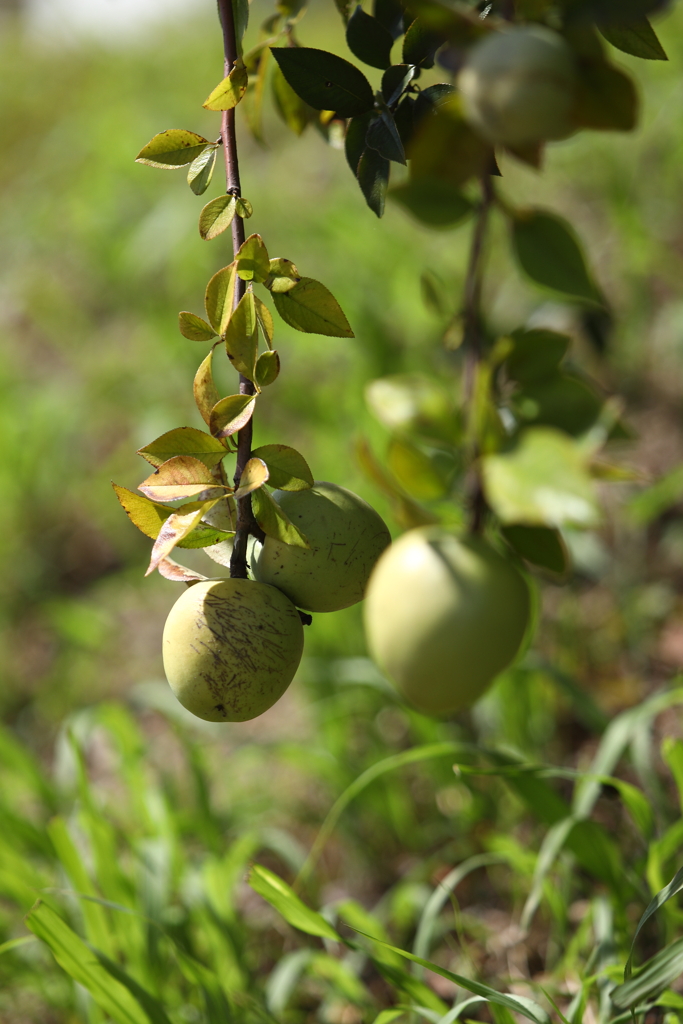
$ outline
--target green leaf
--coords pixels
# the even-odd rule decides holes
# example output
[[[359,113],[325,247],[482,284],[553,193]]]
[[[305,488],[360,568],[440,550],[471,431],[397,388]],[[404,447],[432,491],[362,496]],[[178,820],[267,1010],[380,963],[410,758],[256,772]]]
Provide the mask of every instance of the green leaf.
[[[387,454],[388,467],[404,490],[419,500],[427,501],[436,500],[445,496],[449,489],[447,483],[431,458],[421,449],[406,438],[393,437],[390,441]]]
[[[279,505],[265,489],[261,488],[252,495],[252,503],[254,515],[259,525],[265,534],[286,544],[309,549],[309,543],[302,533],[289,519]]]
[[[187,455],[199,460],[207,466],[211,468],[221,461],[227,453],[225,446],[209,434],[203,431],[190,427],[181,427],[167,432],[146,446],[138,450],[139,454],[155,467],[160,466],[174,456]]]
[[[220,486],[209,468],[199,459],[188,456],[174,456],[163,463],[147,478],[137,488],[147,497],[154,501],[172,501],[197,495],[209,488],[213,489]]]
[[[313,486],[314,479],[310,469],[304,457],[293,448],[280,444],[269,444],[256,449],[251,453],[266,462],[270,474],[269,485],[281,490],[296,491],[307,489]]]
[[[678,503],[683,496],[683,465],[679,465],[651,486],[635,496],[629,503],[628,510],[634,522],[639,526],[643,526],[657,518]]]
[[[233,311],[236,282],[236,262],[233,263],[215,273],[208,283],[205,295],[205,306],[209,322],[218,335],[223,335]]]
[[[244,394],[238,394],[224,398],[217,403],[212,410],[210,420],[210,429],[212,434],[217,437],[227,437],[237,432],[244,427],[253,414],[256,397]]]
[[[647,18],[643,17],[623,22],[602,22],[598,23],[599,30],[605,39],[616,48],[623,52],[643,59],[656,60],[668,60],[667,56],[655,32]]]
[[[392,108],[414,77],[417,69],[412,65],[408,64],[398,64],[388,68],[382,78],[382,95],[387,105]]]
[[[172,169],[192,163],[204,150],[208,146],[212,145],[209,141],[194,132],[178,129],[171,129],[158,134],[142,149],[136,158],[136,162],[163,169]]]
[[[373,5],[373,15],[390,33],[393,39],[397,39],[403,32],[404,14],[404,10],[400,0],[374,0]]]
[[[209,425],[211,421],[211,411],[220,400],[220,396],[214,382],[212,370],[212,362],[215,349],[213,347],[197,370],[193,383],[193,392],[196,405],[204,421]]]
[[[564,434],[550,428],[538,427],[526,431],[515,449],[508,453],[491,455],[482,458],[482,473],[488,502],[504,524],[542,525],[552,527],[568,526],[588,527],[596,525],[599,517],[594,488],[586,463],[586,455],[582,448]]]
[[[442,179],[458,189],[473,177],[479,177],[490,168],[492,157],[492,150],[463,118],[460,110],[455,101],[449,100],[439,105],[433,113],[421,120],[415,130],[408,147],[408,155],[411,160],[411,179]]]
[[[272,345],[274,334],[274,324],[272,315],[268,307],[264,304],[260,298],[254,295],[254,305],[257,320],[265,339],[268,348],[272,350]]]
[[[161,528],[152,550],[150,562],[145,576],[150,575],[178,544],[189,536],[199,524],[204,514],[219,500],[217,498],[208,502],[203,503],[193,511],[184,511],[182,506],[178,511],[173,511]]]
[[[389,111],[383,110],[379,116],[370,122],[366,136],[366,144],[386,159],[405,165],[406,159],[404,148],[393,118]]]
[[[632,974],[632,965],[635,943],[640,932],[648,920],[670,899],[683,890],[683,868],[681,868],[667,885],[658,892],[652,900],[641,917],[633,937],[624,973],[625,982],[629,980]]]
[[[290,290],[301,280],[301,276],[293,263],[289,260],[282,258],[276,258],[269,261],[269,273],[267,278],[264,283],[266,288],[275,293],[282,293]]]
[[[249,219],[253,214],[253,206],[249,201],[242,197],[238,197],[236,200],[236,214],[243,219]]]
[[[458,427],[451,401],[445,389],[432,378],[418,374],[397,374],[371,381],[365,389],[365,400],[371,412],[385,426],[391,430],[416,433],[426,438],[451,442],[458,440]]]
[[[272,48],[272,53],[288,83],[303,100],[316,110],[332,110],[342,117],[352,117],[371,109],[374,104],[374,95],[369,81],[353,64],[334,54],[319,49],[299,47]]]
[[[429,30],[419,19],[415,19],[409,26],[404,37],[402,53],[402,59],[404,64],[420,65],[425,68],[433,67],[435,50],[444,42],[444,37]]]
[[[156,539],[163,525],[176,510],[171,507],[165,507],[123,487],[112,484],[119,501],[132,523],[144,534],[152,539]],[[219,543],[229,535],[220,529],[205,528],[201,524],[191,536],[183,540],[178,546],[185,548],[200,548]]]
[[[573,111],[574,119],[578,127],[602,130],[632,131],[635,127],[638,119],[638,96],[633,82],[625,72],[601,59],[582,63],[577,99]]]
[[[238,54],[241,56],[243,47],[242,46],[243,38],[248,26],[250,9],[249,0],[231,0],[234,21],[236,42]]]
[[[523,384],[533,383],[553,375],[566,355],[570,344],[570,338],[565,335],[546,330],[517,330],[510,336],[514,346],[504,363],[508,375],[511,379]]]
[[[239,57],[237,62],[228,75],[211,93],[203,105],[204,108],[215,111],[221,111],[233,109],[238,104],[245,94],[248,86],[248,71]]]
[[[683,938],[679,938],[659,952],[634,974],[631,979],[613,989],[610,995],[613,1004],[620,1009],[630,1008],[640,1004],[644,1000],[658,995],[683,973]]]
[[[253,457],[248,460],[240,477],[239,486],[234,495],[235,500],[239,500],[262,486],[269,479],[269,472],[266,463],[261,459],[257,457]]]
[[[351,118],[347,126],[345,141],[345,155],[349,166],[355,176],[357,175],[358,167],[366,146],[367,129],[374,115],[372,111]]]
[[[516,552],[532,564],[561,575],[568,571],[570,564],[569,555],[561,535],[557,530],[539,526],[512,525],[504,527],[501,531],[504,537]]]
[[[210,340],[216,337],[216,333],[210,325],[201,317],[191,312],[183,311],[179,313],[179,329],[181,334],[189,340],[198,341],[205,341]]]
[[[196,195],[200,195],[204,193],[210,184],[212,178],[216,160],[217,147],[207,147],[191,164],[188,170],[187,179],[189,186]]]
[[[380,219],[383,215],[390,172],[390,162],[371,147],[366,147],[361,155],[356,173],[359,185],[369,207]]]
[[[289,84],[278,65],[274,71],[271,82],[272,91],[276,110],[283,121],[296,135],[300,136],[316,115],[312,108],[304,102]]]
[[[236,258],[238,276],[242,279],[249,281],[254,280],[262,284],[268,279],[270,272],[270,263],[267,250],[260,235],[255,233],[247,238],[238,251]]]
[[[253,292],[249,289],[243,296],[237,306],[229,322],[225,337],[227,353],[230,360],[235,369],[249,380],[254,382],[258,344],[258,327]]]
[[[374,17],[364,12],[359,3],[349,20],[346,29],[346,41],[349,48],[356,57],[365,63],[375,68],[384,69],[389,68],[393,38],[390,32]]]
[[[393,514],[400,526],[404,529],[409,529],[438,522],[438,517],[425,509],[408,496],[375,456],[366,440],[360,437],[356,442],[356,458],[365,475],[391,500]]]
[[[261,388],[268,386],[276,380],[280,372],[280,359],[277,350],[270,350],[261,354],[258,358],[256,364],[256,384]]]
[[[462,222],[475,210],[474,204],[450,183],[437,179],[424,178],[411,180],[402,185],[392,188],[388,194],[390,199],[398,203],[411,213],[417,220],[432,227],[451,227]]]
[[[520,419],[530,423],[555,427],[574,436],[581,435],[594,425],[603,406],[603,400],[596,390],[585,381],[567,374],[557,372],[541,380],[524,385],[512,398],[511,404]]]
[[[350,338],[355,336],[341,308],[334,297],[324,285],[314,279],[302,277],[291,289],[283,293],[274,292],[273,296],[277,311],[288,325],[302,332],[319,334],[329,336]]]
[[[592,303],[602,303],[601,295],[590,277],[578,240],[567,222],[555,215],[537,210],[515,213],[511,223],[513,250],[521,267],[531,279],[540,284],[576,298],[587,300]]]
[[[334,928],[318,913],[309,908],[282,879],[261,865],[255,864],[251,869],[247,878],[249,885],[273,907],[290,925],[310,935],[334,941],[340,942],[341,938]]]
[[[48,946],[60,967],[72,978],[89,992],[96,1004],[118,1024],[150,1024],[153,1020],[127,988],[114,978],[99,960],[97,956],[75,932],[44,902],[38,901],[25,918],[27,927]]]
[[[203,239],[210,240],[218,236],[229,227],[236,213],[237,198],[230,195],[220,195],[205,205],[200,214],[199,221],[199,233]]]
[[[386,957],[390,947],[383,941],[378,950],[378,954],[384,953],[384,957],[375,956],[370,958],[375,968],[391,985],[407,995],[414,1004],[424,1007],[436,1014],[437,1020],[444,1016],[447,1008],[439,996],[421,980],[413,974],[408,973],[391,963],[386,963]],[[351,925],[360,934],[368,934]]]

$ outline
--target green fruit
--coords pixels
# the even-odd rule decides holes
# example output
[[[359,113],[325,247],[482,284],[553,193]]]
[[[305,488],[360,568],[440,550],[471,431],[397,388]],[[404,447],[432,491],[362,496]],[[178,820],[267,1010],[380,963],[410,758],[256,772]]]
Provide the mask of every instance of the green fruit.
[[[381,557],[369,583],[365,609],[366,634],[371,655],[406,700],[425,713],[438,714],[458,711],[472,704],[517,654],[529,622],[530,602],[528,586],[516,568],[479,538],[460,539],[438,526],[429,526],[407,532]]]
[[[574,130],[571,114],[574,103],[577,78],[574,58],[570,49],[558,34],[541,26],[526,26],[492,33],[472,49],[458,79],[467,118],[490,142],[516,147],[530,145],[549,140],[565,138]]]
[[[303,650],[303,630],[299,614],[289,600],[275,588],[243,579],[224,579],[193,584],[178,600],[169,613],[163,634],[163,660],[168,682],[181,704],[198,717],[213,722],[244,721],[257,717],[269,708],[281,697],[295,675]]]
[[[299,491],[274,491],[273,496],[291,521],[302,531],[310,545],[309,549],[288,545],[267,536],[263,545],[255,544],[252,550],[251,566],[256,580],[276,586],[299,607],[312,612],[331,612],[350,606],[362,599],[372,570],[381,553],[390,543],[391,538],[387,527],[376,511],[362,499],[346,489],[328,482],[316,482],[312,488]]]

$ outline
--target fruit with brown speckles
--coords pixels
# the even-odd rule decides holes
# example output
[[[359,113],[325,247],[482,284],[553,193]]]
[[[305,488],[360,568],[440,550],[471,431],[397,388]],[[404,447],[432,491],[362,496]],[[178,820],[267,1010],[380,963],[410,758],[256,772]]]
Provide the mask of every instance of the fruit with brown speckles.
[[[214,722],[240,722],[255,718],[270,708],[283,694],[295,675],[303,650],[303,630],[299,614],[287,597],[274,587],[241,579],[225,579],[198,583],[188,588],[171,609],[165,625],[163,639],[163,660],[168,682],[180,703],[199,718]]]
[[[426,714],[453,713],[473,704],[517,655],[528,626],[530,611],[529,587],[516,567],[484,541],[475,537],[459,538],[439,525],[410,530],[382,556],[370,580],[365,608],[365,626],[370,653],[407,701]]]
[[[254,544],[251,555],[251,567],[256,579],[279,588],[300,608],[313,612],[330,612],[345,608],[362,600],[372,570],[379,557],[391,540],[388,528],[379,515],[369,504],[349,490],[329,482],[316,482],[312,488],[299,491],[274,491],[273,496],[289,518],[305,535],[310,545],[309,549],[288,545],[267,536],[263,545]]]

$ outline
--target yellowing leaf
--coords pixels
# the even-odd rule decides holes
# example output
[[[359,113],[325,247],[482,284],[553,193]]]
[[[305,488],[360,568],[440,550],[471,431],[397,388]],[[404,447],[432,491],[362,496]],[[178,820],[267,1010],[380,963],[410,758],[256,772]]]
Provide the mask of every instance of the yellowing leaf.
[[[171,129],[158,134],[142,149],[136,158],[136,162],[163,169],[173,169],[190,163],[203,152],[205,148],[211,144],[208,140],[193,132],[179,129]]]
[[[206,109],[217,111],[229,110],[235,107],[243,97],[247,89],[248,83],[248,71],[242,62],[238,61],[229,74],[211,93],[203,105]]]
[[[168,508],[123,487],[112,483],[118,500],[131,521],[141,532],[152,539],[156,539],[163,524],[173,512],[173,508]]]
[[[299,331],[337,337],[355,337],[344,313],[334,297],[324,285],[314,279],[303,277],[289,290],[283,293],[273,292],[273,296],[277,310],[284,321]]]
[[[238,276],[244,280],[254,280],[262,283],[266,281],[270,272],[270,263],[266,247],[260,235],[254,233],[245,240],[237,254],[236,259]]]
[[[274,324],[272,315],[270,311],[260,298],[254,295],[254,300],[255,310],[259,325],[264,335],[268,348],[272,350],[272,344],[274,333]]]
[[[237,432],[244,427],[253,414],[255,402],[255,396],[237,394],[223,399],[216,404],[211,413],[210,430],[215,437],[227,437]]]
[[[204,513],[215,503],[212,501],[201,505],[198,510],[187,513],[173,512],[163,525],[153,547],[150,563],[145,575],[150,575],[158,566],[162,560],[166,558],[177,544],[188,536],[200,522]]]
[[[306,538],[290,520],[274,499],[264,488],[260,488],[252,494],[252,506],[255,518],[265,534],[286,544],[306,548],[310,547]]]
[[[270,350],[262,353],[258,358],[256,365],[255,381],[259,388],[266,387],[276,380],[280,371],[280,359],[277,350]]]
[[[198,369],[193,382],[193,392],[197,407],[205,422],[210,426],[211,418],[211,411],[220,400],[220,396],[214,382],[212,371],[212,362],[214,350],[213,347]]]
[[[218,236],[230,226],[236,212],[237,199],[230,195],[220,195],[205,205],[200,214],[199,221],[199,233],[203,239],[210,240]]]
[[[162,558],[157,567],[160,575],[169,580],[176,582],[192,583],[197,582],[206,581],[207,577],[183,566],[168,558]]]
[[[139,485],[139,490],[152,500],[169,501],[196,495],[206,490],[221,487],[205,464],[198,459],[188,456],[177,456],[166,461],[152,474]]]
[[[191,456],[200,461],[210,468],[214,466],[224,458],[227,453],[226,447],[219,441],[206,432],[190,427],[181,427],[167,432],[137,452],[155,467],[159,467],[173,457],[182,455]]]
[[[234,367],[250,381],[254,381],[258,346],[258,324],[253,293],[248,290],[238,304],[228,324],[225,337],[227,354]]]
[[[235,272],[236,264],[233,263],[215,273],[208,283],[205,295],[205,305],[208,319],[217,334],[223,335],[233,310],[236,282],[236,276]]]
[[[276,258],[269,261],[269,273],[267,278],[264,283],[269,290],[274,293],[282,293],[290,290],[301,280],[301,276],[293,263],[289,260],[282,258]]]
[[[181,334],[189,340],[198,341],[205,341],[210,340],[216,336],[216,332],[211,328],[209,324],[196,314],[185,311],[179,312],[179,329]]]
[[[268,467],[262,459],[257,457],[252,457],[247,463],[240,477],[239,486],[234,495],[235,499],[238,500],[262,486],[269,479],[269,472]]]
[[[311,488],[315,482],[310,469],[304,457],[293,448],[280,444],[269,444],[253,450],[252,455],[264,461],[269,471],[269,485],[282,490],[296,491]]]

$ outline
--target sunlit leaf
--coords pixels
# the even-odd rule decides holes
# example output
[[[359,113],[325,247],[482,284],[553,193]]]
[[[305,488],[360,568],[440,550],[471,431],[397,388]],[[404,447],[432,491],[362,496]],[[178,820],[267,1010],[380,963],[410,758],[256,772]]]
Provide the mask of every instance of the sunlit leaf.
[[[428,454],[406,438],[394,437],[389,444],[387,454],[387,464],[397,481],[405,491],[419,500],[429,501],[444,497],[448,491],[447,483]]]
[[[179,326],[180,332],[185,338],[195,341],[205,341],[210,340],[216,337],[216,333],[210,325],[202,318],[195,314],[185,311],[179,312]]]
[[[280,506],[265,489],[261,488],[253,493],[252,500],[253,511],[258,524],[265,534],[286,544],[309,549],[309,543],[303,534],[289,519]]]
[[[299,331],[337,337],[355,337],[345,315],[334,297],[324,285],[314,279],[303,277],[293,288],[283,293],[274,292],[273,296],[277,310],[284,321]]]
[[[208,147],[197,157],[193,161],[188,170],[187,179],[189,186],[196,195],[202,195],[207,189],[212,179],[216,160],[217,147]]]
[[[228,356],[235,369],[251,381],[255,381],[255,374],[258,344],[258,324],[253,293],[249,290],[242,297],[229,321],[225,337]]]
[[[243,97],[247,89],[248,83],[248,72],[242,61],[238,60],[228,75],[210,94],[202,106],[207,109],[217,111],[229,110],[235,107]]]
[[[268,307],[264,304],[260,298],[254,295],[254,303],[256,316],[260,327],[263,333],[268,348],[271,349],[274,335],[274,323],[272,315]]]
[[[255,383],[261,388],[268,386],[276,380],[280,372],[280,358],[277,350],[269,350],[259,355],[256,364],[255,379]]]
[[[162,560],[167,558],[170,553],[179,543],[187,538],[199,524],[204,514],[214,502],[203,503],[197,510],[186,512],[181,509],[172,513],[162,526],[152,550],[150,562],[145,574],[147,576],[154,572]]]
[[[211,143],[200,135],[190,131],[178,129],[170,129],[155,135],[151,141],[142,149],[136,158],[136,162],[163,169],[172,169],[192,163]]]
[[[313,486],[314,479],[310,469],[304,457],[293,448],[282,444],[269,444],[258,448],[252,451],[252,455],[256,456],[265,462],[270,473],[269,484],[274,487],[282,490],[295,491],[303,490]]]
[[[244,242],[236,256],[237,273],[241,279],[249,281],[254,280],[263,284],[268,278],[270,273],[270,263],[267,250],[260,235],[252,234]]]
[[[253,414],[256,397],[244,394],[238,394],[224,398],[217,403],[212,410],[210,418],[210,429],[212,434],[217,437],[227,437],[237,432],[244,427]]]
[[[211,421],[211,411],[220,400],[220,396],[213,379],[212,366],[214,347],[200,364],[193,382],[193,392],[196,405],[204,421],[209,425]]]
[[[159,467],[174,456],[185,455],[199,460],[211,469],[226,456],[226,449],[224,445],[206,432],[190,427],[181,427],[167,432],[146,446],[138,450],[139,454],[155,467]]]
[[[233,310],[236,284],[236,262],[233,263],[214,274],[207,286],[205,296],[205,306],[209,322],[218,335],[223,335]]]
[[[190,583],[206,581],[207,577],[175,562],[175,561],[169,558],[162,558],[157,567],[159,574],[163,577],[174,582]]]
[[[199,459],[188,456],[175,456],[160,465],[158,469],[141,483],[138,488],[144,495],[154,501],[170,501],[194,496],[208,489],[220,487],[209,468]]]
[[[234,495],[235,500],[238,500],[262,486],[269,479],[269,472],[268,467],[264,461],[258,457],[253,457],[248,460],[240,477],[239,486]]]
[[[229,227],[236,213],[237,199],[230,195],[222,195],[212,200],[202,209],[199,219],[199,233],[203,239],[210,240],[218,236]]]
[[[630,979],[612,990],[609,996],[616,1007],[623,1009],[638,1005],[648,998],[658,995],[683,973],[683,938],[679,938],[660,951],[638,970],[634,972]]]
[[[253,206],[249,201],[242,197],[238,197],[236,200],[236,214],[243,219],[249,219],[253,214]]]
[[[263,898],[274,907],[289,924],[307,934],[335,941],[342,941],[334,928],[319,914],[308,907],[304,903],[282,879],[261,865],[255,863],[248,875],[249,885]]]
[[[174,510],[157,503],[116,484],[112,484],[119,501],[132,522],[141,532],[152,539],[156,539],[163,524]]]
[[[295,266],[290,260],[282,258],[276,258],[269,261],[269,273],[267,278],[264,283],[269,290],[274,293],[282,293],[290,290],[301,280],[301,276]]]

